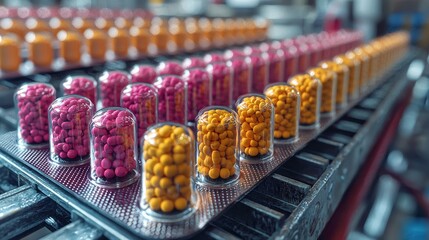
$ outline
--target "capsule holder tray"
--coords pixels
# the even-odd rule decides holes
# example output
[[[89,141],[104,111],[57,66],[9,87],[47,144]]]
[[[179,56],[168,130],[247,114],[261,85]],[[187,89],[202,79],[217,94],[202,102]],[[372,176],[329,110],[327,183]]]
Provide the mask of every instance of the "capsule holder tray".
[[[115,223],[129,230],[138,237],[151,238],[182,238],[191,236],[201,230],[232,203],[239,200],[241,196],[249,191],[262,179],[270,174],[288,159],[314,139],[323,131],[331,125],[379,85],[378,84],[369,88],[360,98],[348,104],[348,106],[338,111],[332,117],[321,117],[320,128],[308,130],[300,130],[300,139],[294,143],[282,145],[278,144],[274,145],[274,156],[272,160],[258,164],[241,163],[241,175],[237,184],[227,188],[213,188],[196,185],[196,191],[199,199],[195,213],[185,220],[175,223],[158,222],[146,218],[139,206],[142,188],[140,180],[130,186],[119,189],[106,189],[98,187],[90,183],[88,176],[90,169],[89,165],[77,167],[63,167],[52,164],[48,161],[49,155],[49,149],[30,149],[16,145],[18,141],[16,131],[7,133],[0,137],[0,152],[9,156],[15,161],[22,163],[44,176],[51,182]],[[403,58],[394,68],[402,67],[410,61],[410,56]],[[379,84],[385,81],[389,76],[383,76]]]

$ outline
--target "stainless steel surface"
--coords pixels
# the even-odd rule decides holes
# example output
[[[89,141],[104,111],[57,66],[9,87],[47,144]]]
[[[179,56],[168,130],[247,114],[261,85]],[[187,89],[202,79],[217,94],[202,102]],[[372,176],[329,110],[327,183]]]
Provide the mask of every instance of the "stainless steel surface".
[[[99,239],[102,235],[101,231],[95,228],[80,220],[76,220],[78,221],[73,222],[66,226],[40,239],[43,240],[60,240],[58,239],[65,240],[90,240]]]
[[[388,92],[368,121],[362,126],[353,138],[332,162],[324,173],[315,184],[295,210],[287,220],[280,230],[275,233],[275,239],[317,239],[332,214],[335,210],[348,186],[364,161],[367,154],[371,149],[389,114],[393,109],[394,104],[407,83],[405,75],[405,69],[394,75],[383,76],[388,79],[393,78],[395,82],[392,88],[383,90]],[[366,104],[360,103],[361,106]]]
[[[66,205],[71,205],[89,220],[94,222],[101,228],[105,229],[116,238],[122,238],[128,234],[117,232],[126,229],[140,237],[173,238],[188,236],[203,228],[207,223],[256,184],[306,145],[346,112],[349,107],[338,112],[333,118],[323,118],[319,129],[313,130],[300,131],[300,140],[294,144],[288,145],[276,145],[273,161],[258,165],[242,164],[242,175],[238,184],[230,188],[224,189],[211,189],[198,186],[199,204],[197,211],[192,217],[185,221],[171,224],[154,222],[144,218],[138,206],[141,188],[140,183],[121,189],[115,190],[101,189],[89,183],[87,177],[89,166],[70,168],[65,168],[52,165],[47,161],[49,154],[47,150],[26,149],[17,146],[16,132],[10,132],[0,137],[0,148],[3,160],[17,168],[25,168],[25,172],[34,171],[36,176],[30,176],[33,180],[42,183],[50,197],[66,201]],[[278,235],[303,238],[315,238],[326,222],[316,220],[332,213],[361,162],[355,161],[342,161],[343,158],[362,158],[372,143],[365,137],[375,136],[380,127],[381,122],[386,115],[388,106],[392,104],[393,96],[383,101],[384,106],[371,117],[371,121],[346,147],[339,158],[335,159],[328,169],[313,187],[306,184],[297,184],[303,188],[303,193],[310,192],[301,203],[297,202],[298,207],[287,220]],[[99,212],[107,219],[97,219],[89,213],[82,211],[88,207]],[[293,179],[284,178],[280,180],[296,185]],[[117,222],[119,227],[111,226],[109,222]],[[88,205],[79,207],[78,203],[88,203]],[[303,215],[307,221],[298,221]],[[401,85],[395,87],[396,91],[401,89]],[[395,77],[401,79],[403,73]],[[308,229],[309,231],[297,231],[300,229]],[[354,105],[359,101],[354,101],[350,106]],[[405,84],[404,80],[397,84]],[[275,217],[281,217],[277,214],[273,213]],[[354,148],[357,144],[360,148]]]
[[[24,231],[33,228],[41,223],[49,216],[49,212],[53,209],[54,205],[51,199],[50,199],[44,195],[37,192],[29,185],[24,185],[0,195],[0,230],[3,239],[9,239],[14,237]]]

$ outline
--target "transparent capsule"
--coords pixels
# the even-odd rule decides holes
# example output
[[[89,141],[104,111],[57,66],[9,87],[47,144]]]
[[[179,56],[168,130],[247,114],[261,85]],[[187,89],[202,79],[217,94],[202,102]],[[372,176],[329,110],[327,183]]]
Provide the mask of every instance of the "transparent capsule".
[[[240,119],[240,143],[241,159],[256,163],[272,159],[274,146],[273,140],[274,128],[274,107],[270,99],[264,95],[256,94],[247,94],[242,96],[237,100],[236,105],[239,121]]]
[[[93,117],[90,124],[91,169],[89,176],[92,183],[103,188],[119,188],[127,186],[137,181],[139,175],[137,157],[138,157],[136,129],[136,119],[131,111],[118,107],[109,107],[97,111]]]
[[[89,124],[95,111],[94,105],[92,103],[89,99],[82,96],[74,95],[69,95],[57,99],[50,105],[48,115],[50,139],[50,161],[59,165],[66,166],[75,166],[88,163],[90,158],[90,143]]]
[[[274,140],[278,143],[291,143],[297,141],[299,138],[299,133],[298,129],[299,125],[300,112],[301,100],[300,95],[295,88],[285,83],[275,83],[267,86],[264,92],[265,96],[270,99],[274,107],[274,130],[273,134]]]
[[[183,78],[187,85],[187,110],[188,114],[187,119],[192,122],[194,121],[199,111],[205,107],[209,106],[211,103],[212,97],[211,80],[208,72],[203,68],[192,68],[185,71]]]
[[[148,127],[157,123],[158,121],[158,95],[156,89],[152,85],[145,83],[133,83],[128,85],[122,90],[121,97],[121,107],[128,109],[133,113],[136,118],[137,123],[137,127],[138,139],[142,139],[141,138],[148,128]]]
[[[85,75],[80,75],[76,76],[69,76],[61,82],[60,88],[63,95],[79,95],[88,98],[92,103],[95,107],[97,104],[97,81],[93,78],[91,76]]]
[[[142,175],[143,193],[141,197],[140,205],[148,217],[156,221],[167,222],[176,222],[185,219],[195,212],[197,205],[197,196],[194,190],[192,169],[195,164],[195,141],[192,130],[183,125],[170,122],[164,122],[150,127],[145,134],[142,147],[143,151],[142,160],[144,164],[144,174]]]
[[[49,139],[48,109],[50,104],[56,99],[56,92],[53,86],[49,84],[39,83],[31,83],[29,84],[25,84],[18,88],[14,94],[15,106],[18,112],[18,135],[19,143],[27,146],[44,147],[48,145]]]
[[[158,77],[154,85],[157,90],[158,94],[158,112],[159,122],[163,122],[167,121],[174,122],[182,124],[186,124],[187,120],[187,93],[186,84],[182,78],[178,76],[168,75],[163,75],[165,76]]]
[[[335,113],[335,100],[337,89],[337,77],[335,72],[328,69],[326,69],[319,67],[309,69],[308,74],[311,76],[318,79],[322,85],[321,96],[321,103],[320,112],[325,115],[331,115]]]
[[[239,155],[240,157],[239,138],[239,120],[236,112],[229,108],[220,106],[211,106],[201,110],[197,118],[197,140],[198,148],[197,152],[196,179],[199,184],[217,187],[225,187],[233,184],[237,182],[239,178],[240,172]]]
[[[296,75],[289,79],[288,83],[296,88],[299,93],[301,97],[300,118],[300,128],[315,128],[319,126],[320,118],[321,96],[322,85],[318,79],[310,76],[309,74],[304,74],[300,75]]]

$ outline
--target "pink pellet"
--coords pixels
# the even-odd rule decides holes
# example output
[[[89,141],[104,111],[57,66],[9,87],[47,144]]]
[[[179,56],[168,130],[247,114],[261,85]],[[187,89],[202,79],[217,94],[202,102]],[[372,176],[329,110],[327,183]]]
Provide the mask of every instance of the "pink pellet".
[[[233,88],[232,70],[226,63],[220,62],[210,64],[207,68],[208,73],[209,72],[211,78],[212,84],[212,105],[225,106],[229,107],[232,103],[232,96]]]
[[[157,70],[158,76],[167,75],[173,75],[180,76],[183,74],[184,70],[180,63],[176,61],[165,61],[167,62],[162,62],[158,65]]]
[[[269,83],[273,83],[280,82],[283,80],[284,70],[284,56],[283,51],[280,50],[270,49],[266,52],[267,62],[268,62],[269,76]]]
[[[204,56],[204,61],[206,64],[210,64],[216,62],[221,62],[225,60],[223,56],[223,54],[219,53],[209,53]]]
[[[132,80],[130,81],[133,83],[146,83],[153,84],[157,77],[156,67],[149,65],[136,65],[130,70]]]
[[[18,137],[23,140],[24,143],[29,144],[37,144],[48,143],[49,139],[48,109],[49,105],[55,100],[55,89],[50,84],[36,83],[26,84],[17,89],[15,93],[15,102],[18,109]]]
[[[310,66],[317,66],[318,64],[322,59],[322,51],[321,53],[322,48],[321,44],[314,40],[307,40],[307,44],[309,48],[310,62]]]
[[[254,54],[247,57],[250,59],[251,66],[252,72],[251,70],[252,86],[252,92],[258,93],[262,93],[265,87],[268,83],[268,65],[266,60],[259,54]]]
[[[197,68],[202,68],[206,67],[206,64],[203,58],[197,57],[190,57],[183,60],[182,65],[182,66],[184,69]]]
[[[309,53],[310,53],[308,45],[304,42],[303,41],[299,41],[295,39],[294,44],[294,45],[297,49],[298,67],[298,73],[304,73],[310,66],[310,57]]]
[[[226,50],[224,54],[224,59],[226,60],[230,60],[236,58],[240,58],[245,57],[245,55],[243,51],[239,49],[228,49],[230,50]]]
[[[125,72],[119,71],[113,71],[107,72],[107,71],[102,74],[99,79],[100,83],[100,92],[102,104],[103,108],[110,107],[120,107],[120,98],[121,92],[130,82],[131,78],[129,74]]]
[[[137,121],[138,131],[138,137],[140,140],[144,133],[149,126],[158,123],[158,111],[157,107],[158,95],[155,88],[151,85],[144,83],[134,83],[128,85],[123,91],[121,95],[121,106],[130,110],[135,116]],[[118,146],[114,148],[116,152]]]
[[[99,111],[95,114],[90,125],[91,139],[91,146],[93,154],[91,157],[91,167],[92,175],[100,178],[103,180],[107,180],[114,181],[117,176],[119,178],[126,177],[131,171],[136,170],[137,165],[136,140],[135,134],[136,124],[136,120],[132,112],[124,108],[106,108]],[[116,181],[122,181],[117,179],[116,179]]]
[[[238,57],[231,59],[228,63],[232,69],[234,82],[233,83],[233,99],[236,100],[242,95],[246,94],[251,92],[252,87],[251,70],[250,63],[248,57],[247,59],[243,57]]]
[[[71,94],[83,96],[89,99],[95,106],[97,103],[97,84],[96,80],[89,76],[70,76],[63,80],[61,84],[61,89],[63,93],[63,95],[73,95]]]
[[[185,99],[186,99],[186,92],[185,83],[181,77],[177,76],[168,75],[166,76],[158,77],[158,78],[154,85],[157,90],[158,94],[158,121],[161,122],[169,121],[184,124],[187,120],[187,107]]]
[[[186,70],[183,76],[184,81],[187,83],[188,91],[188,96],[187,100],[188,106],[188,121],[194,121],[198,113],[201,109],[210,105],[211,98],[211,94],[210,77],[207,71],[203,68],[191,68],[193,69]]]
[[[64,161],[78,161],[83,160],[89,156],[89,122],[90,122],[94,112],[94,106],[90,100],[81,96],[75,95],[69,95],[64,97],[59,98],[52,103],[49,109],[50,132],[51,160],[56,161],[57,157]],[[61,117],[65,116],[67,116],[64,121]]]

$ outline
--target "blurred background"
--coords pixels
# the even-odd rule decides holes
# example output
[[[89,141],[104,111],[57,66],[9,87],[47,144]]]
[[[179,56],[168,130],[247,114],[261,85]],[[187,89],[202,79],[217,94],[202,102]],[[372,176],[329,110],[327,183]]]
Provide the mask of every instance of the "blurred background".
[[[409,30],[412,39],[412,43],[426,49],[429,47],[429,26],[427,21],[429,6],[429,1],[425,0],[294,0],[123,0],[119,1],[113,0],[0,0],[0,5],[15,7],[30,6],[58,6],[82,8],[110,8],[114,9],[123,8],[127,9],[140,8],[145,8],[160,16],[183,16],[232,17],[240,17],[259,16],[270,20],[272,24],[269,33],[269,37],[277,39],[295,36],[300,34],[318,31],[324,28],[349,28],[353,27],[364,32],[366,40],[378,35],[400,29]]]

